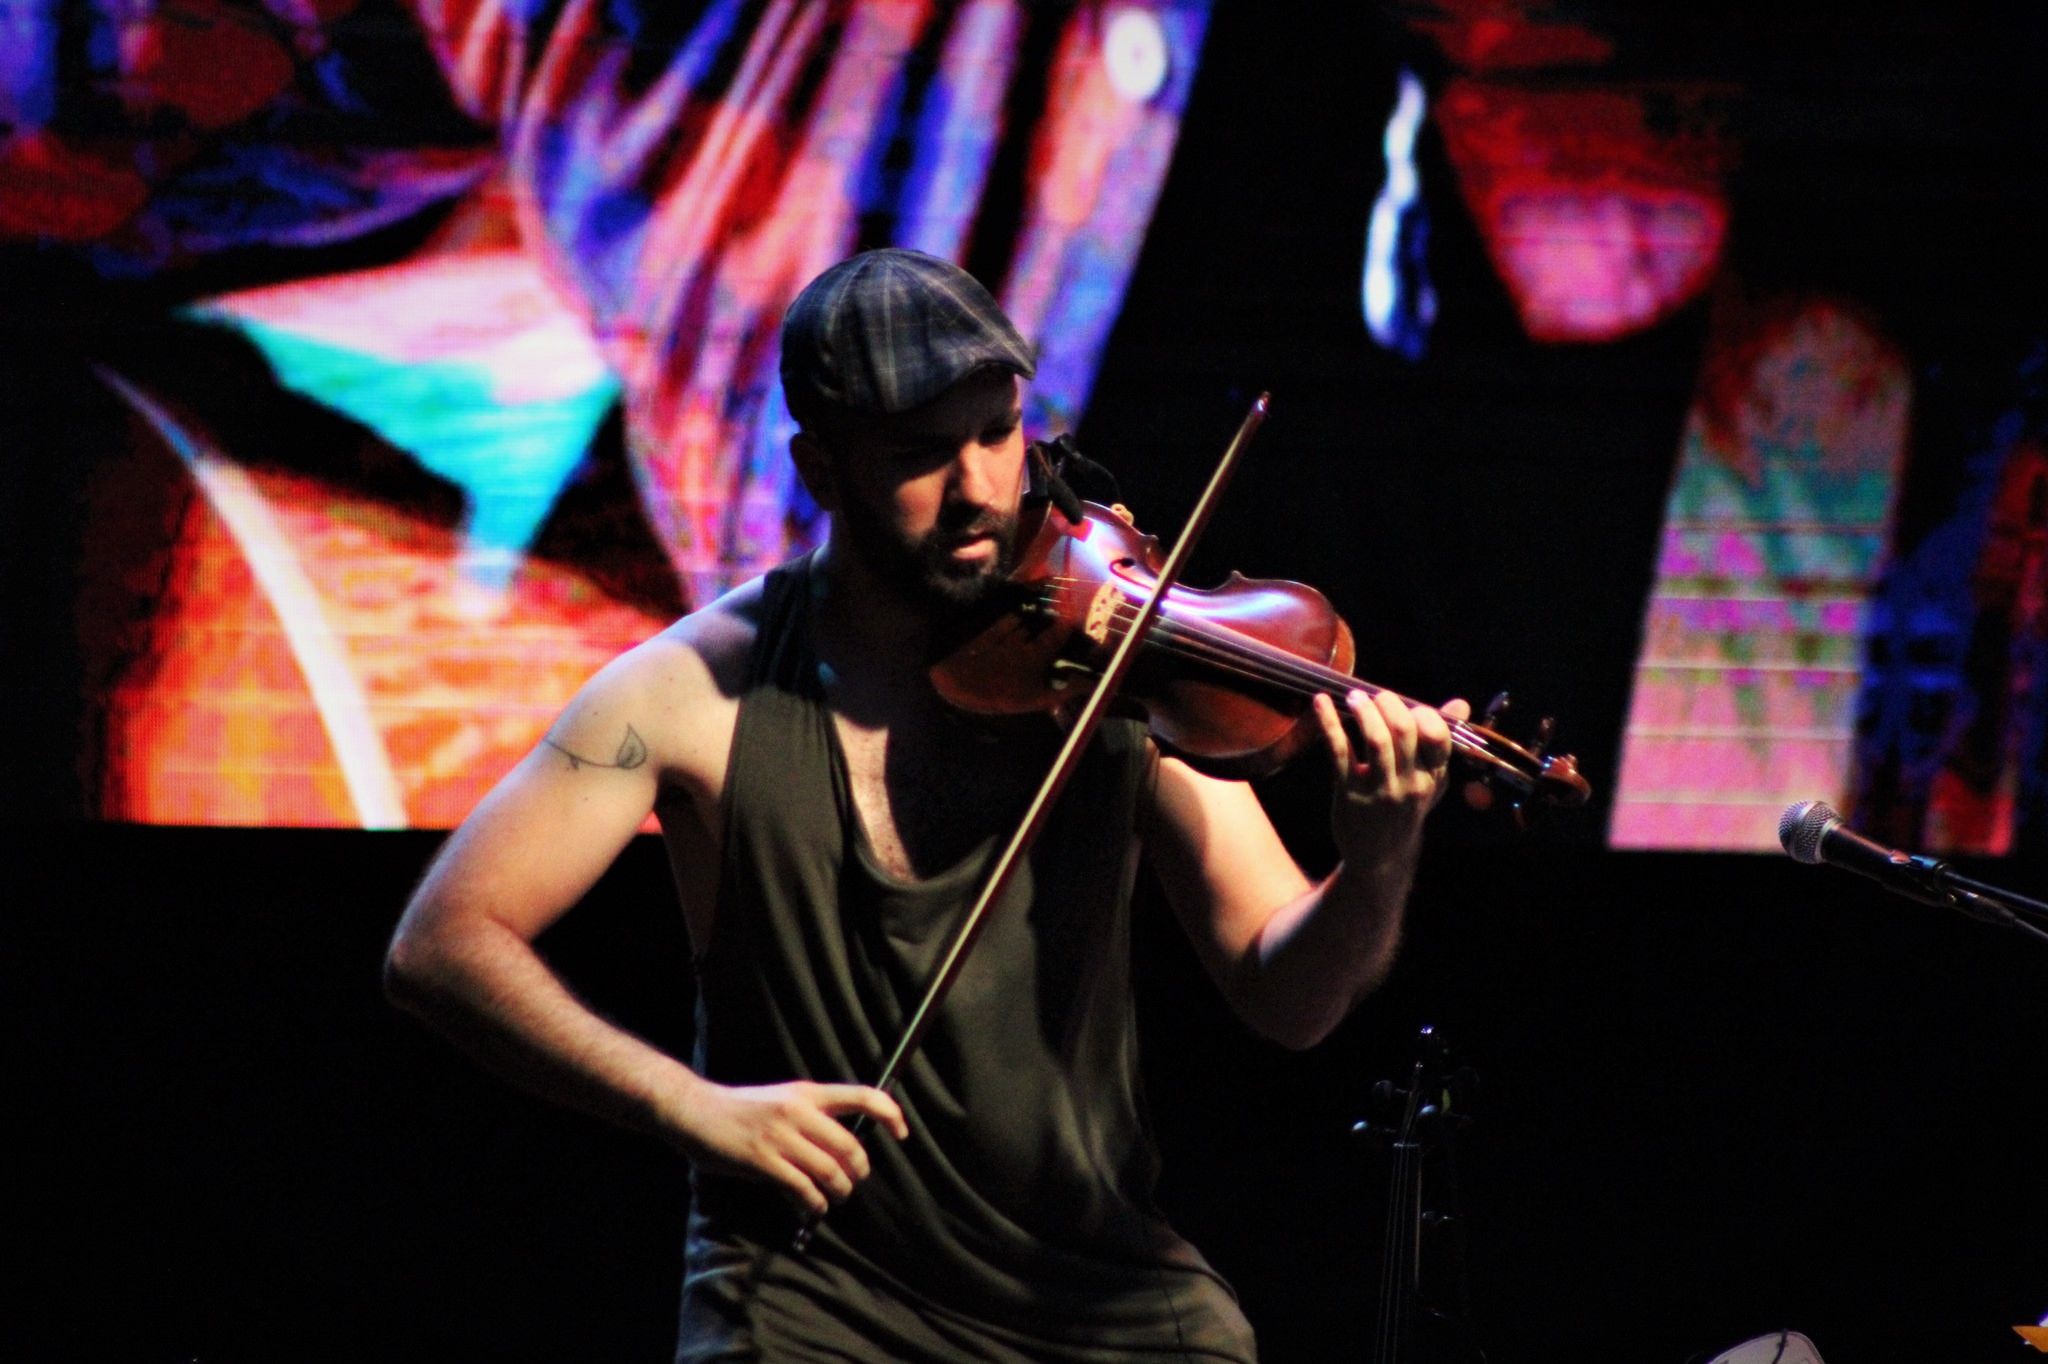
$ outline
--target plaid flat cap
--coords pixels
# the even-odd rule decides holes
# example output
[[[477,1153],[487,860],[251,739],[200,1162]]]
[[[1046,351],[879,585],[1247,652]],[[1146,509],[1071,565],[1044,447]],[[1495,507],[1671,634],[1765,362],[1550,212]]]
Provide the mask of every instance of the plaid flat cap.
[[[867,251],[830,267],[807,285],[790,306],[782,328],[781,373],[790,410],[802,422],[825,407],[871,414],[894,414],[921,407],[976,370],[997,366],[1029,379],[1036,373],[1033,351],[980,283],[958,266],[928,254],[898,247]]]

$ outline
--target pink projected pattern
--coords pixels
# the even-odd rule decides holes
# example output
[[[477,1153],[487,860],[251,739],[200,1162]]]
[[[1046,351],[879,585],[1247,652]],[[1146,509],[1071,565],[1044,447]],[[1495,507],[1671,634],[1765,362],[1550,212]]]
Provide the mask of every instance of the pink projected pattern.
[[[1598,73],[1616,53],[1614,39],[1579,12],[1541,0],[1442,0],[1409,16],[1410,25],[1433,42],[1454,71],[1435,97],[1433,113],[1460,192],[1527,334],[1540,342],[1610,341],[1654,325],[1699,297],[1720,264],[1730,218],[1724,185],[1735,158],[1734,143],[1721,127],[1713,90],[1700,80],[1619,83]]]
[[[1812,299],[1756,318],[1719,317],[1667,504],[1661,554],[1645,620],[1610,831],[1615,847],[1771,850],[1781,809],[1793,801],[1824,798],[1847,808],[1869,603],[1885,560],[1897,485],[1906,450],[1912,385],[1897,353],[1852,312]]]

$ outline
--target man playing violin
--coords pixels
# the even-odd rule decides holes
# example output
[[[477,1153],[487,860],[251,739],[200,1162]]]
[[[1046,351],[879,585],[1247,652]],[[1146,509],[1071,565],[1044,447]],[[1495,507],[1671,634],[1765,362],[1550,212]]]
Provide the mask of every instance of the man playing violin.
[[[1229,1289],[1151,1204],[1152,1156],[1137,1103],[1126,915],[1135,851],[1143,846],[1209,974],[1252,1028],[1292,1048],[1315,1044],[1386,974],[1396,946],[1424,818],[1441,793],[1460,701],[1438,711],[1360,692],[1314,704],[1338,781],[1332,820],[1342,864],[1318,882],[1297,868],[1248,786],[1209,778],[1160,753],[1135,720],[1106,721],[892,1094],[858,1083],[878,1074],[996,843],[1017,820],[1059,744],[1055,718],[970,718],[941,702],[926,674],[934,631],[1005,579],[1028,477],[1018,386],[1034,374],[1033,353],[978,282],[940,259],[893,248],[842,261],[806,287],[784,321],[782,367],[797,471],[832,521],[827,544],[693,613],[603,668],[448,842],[408,906],[386,963],[391,994],[518,1083],[662,1138],[691,1162],[694,1195],[678,1359],[1253,1359],[1252,1334]],[[688,1066],[603,1020],[569,993],[531,945],[596,882],[652,810],[660,819],[697,967],[699,1036]],[[797,1215],[827,1213],[805,1250],[790,1248]],[[845,1124],[862,1117],[878,1130],[865,1144]]]

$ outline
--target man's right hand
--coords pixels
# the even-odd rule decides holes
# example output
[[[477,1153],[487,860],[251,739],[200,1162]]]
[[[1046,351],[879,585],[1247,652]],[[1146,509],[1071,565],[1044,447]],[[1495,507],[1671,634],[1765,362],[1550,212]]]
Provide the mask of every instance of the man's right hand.
[[[867,1086],[799,1081],[756,1087],[728,1087],[706,1081],[691,1090],[684,1109],[668,1123],[673,1141],[699,1169],[778,1184],[803,1211],[823,1214],[871,1173],[870,1161],[859,1139],[840,1121],[841,1115],[863,1115],[883,1125],[900,1142],[909,1132],[899,1104],[884,1091]]]

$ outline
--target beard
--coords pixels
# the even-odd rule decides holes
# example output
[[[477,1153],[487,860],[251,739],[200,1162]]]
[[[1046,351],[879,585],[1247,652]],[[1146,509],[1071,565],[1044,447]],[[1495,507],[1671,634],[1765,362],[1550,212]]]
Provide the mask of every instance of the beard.
[[[872,508],[855,497],[844,500],[833,516],[833,534],[842,537],[853,555],[885,588],[934,619],[943,619],[983,603],[1005,584],[1016,562],[1018,515],[971,507],[942,511],[938,523],[921,537],[907,538],[894,531]],[[957,546],[985,535],[993,538],[996,553],[987,559],[963,564],[950,556]]]

